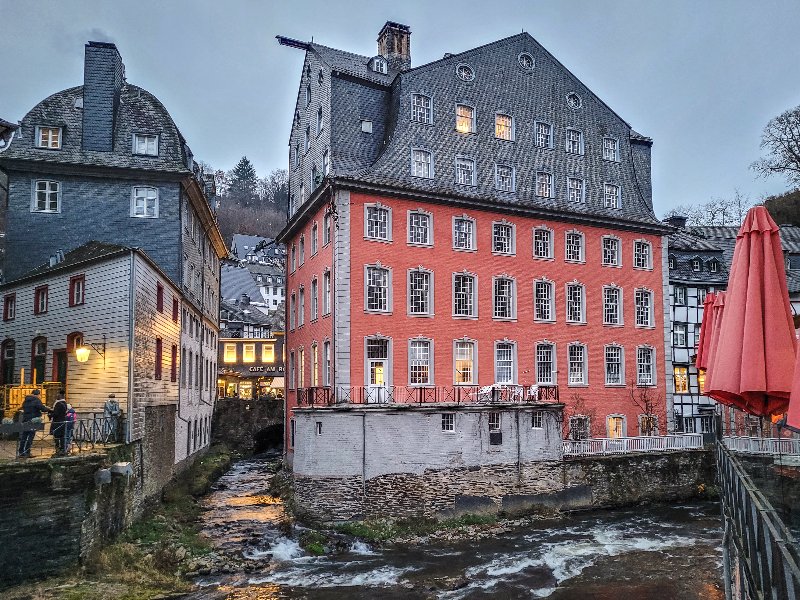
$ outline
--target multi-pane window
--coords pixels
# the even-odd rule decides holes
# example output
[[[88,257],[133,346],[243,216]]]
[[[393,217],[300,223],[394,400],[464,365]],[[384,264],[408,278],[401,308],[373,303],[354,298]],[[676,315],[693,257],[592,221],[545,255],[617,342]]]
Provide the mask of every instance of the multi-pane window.
[[[262,343],[262,362],[270,364],[275,362],[275,345],[272,343]]]
[[[547,343],[539,343],[536,347],[536,374],[537,384],[542,385],[551,385],[555,383],[554,370],[554,345]]]
[[[430,97],[420,94],[413,94],[412,99],[412,107],[411,120],[416,122],[432,124],[433,120],[432,113],[432,100]]]
[[[513,119],[511,116],[503,114],[495,114],[495,137],[499,139],[508,140],[514,140]]]
[[[509,278],[499,277],[494,280],[493,314],[494,318],[501,319],[511,319],[515,318],[515,299],[514,280]]]
[[[441,425],[442,431],[452,432],[455,431],[455,413],[442,413],[441,420]]]
[[[316,343],[314,343],[311,348],[312,352],[311,387],[317,387],[319,384],[318,374],[319,372],[319,364],[318,347]]]
[[[323,315],[326,315],[330,313],[331,307],[330,299],[331,299],[331,271],[326,271],[323,275],[323,285],[322,308]]]
[[[670,256],[668,259],[668,267],[670,270],[676,268],[676,261],[674,257]]]
[[[330,341],[326,341],[323,345],[323,378],[322,376],[323,385],[329,386],[331,382],[331,345]]]
[[[537,147],[550,148],[552,147],[552,126],[546,123],[536,122],[535,125],[535,144]]]
[[[584,254],[583,250],[584,244],[584,236],[580,232],[576,232],[567,232],[565,239],[566,247],[565,256],[565,260],[572,262],[584,262]]]
[[[304,325],[304,318],[305,296],[305,292],[303,287],[300,287],[298,294],[298,310],[297,323],[298,327]]]
[[[586,385],[586,349],[584,345],[580,344],[570,344],[568,348],[568,384],[573,385]]]
[[[552,198],[553,184],[552,186],[553,180],[552,174],[545,172],[537,172],[536,195],[541,197]]]
[[[326,149],[323,154],[322,159],[322,175],[325,176],[329,174],[330,170],[330,161],[329,150]]]
[[[689,393],[688,376],[688,367],[674,367],[674,381],[675,393]]]
[[[550,321],[554,320],[554,312],[553,307],[554,297],[553,290],[554,286],[553,282],[545,280],[537,280],[534,284],[534,307],[535,311],[534,315],[536,320],[546,321]]]
[[[501,430],[501,414],[498,412],[489,412],[488,415],[488,429],[491,433],[492,431],[496,432]],[[494,441],[489,443],[495,443]]]
[[[673,325],[673,345],[677,347],[687,347],[687,324],[674,322]]]
[[[585,194],[584,196],[585,191],[584,180],[579,178],[568,177],[567,181],[568,201],[573,202],[580,203],[584,202]]]
[[[567,303],[566,306],[566,314],[567,322],[580,323],[585,322],[585,308],[584,287],[579,284],[568,284],[566,288]]]
[[[158,217],[158,189],[151,187],[137,186],[133,188],[133,195],[131,216],[136,217],[154,218]]]
[[[310,145],[310,126],[307,126],[304,132],[304,138],[303,142],[304,146],[304,153],[307,153],[309,149]]]
[[[323,227],[322,242],[323,246],[327,245],[330,241],[331,237],[331,217],[330,213],[326,213],[323,218]]]
[[[60,183],[56,181],[49,181],[41,180],[36,182],[34,199],[32,209],[33,212],[60,212]]]
[[[604,137],[603,140],[603,158],[607,160],[618,161],[619,157],[618,140],[614,138]]]
[[[606,385],[620,385],[624,384],[623,364],[623,349],[619,346],[605,346],[605,381]]]
[[[566,152],[573,154],[583,154],[583,134],[578,130],[570,128],[566,130]]]
[[[495,253],[504,254],[514,254],[515,249],[514,240],[514,228],[512,224],[506,223],[493,223],[492,251]]]
[[[237,360],[237,347],[235,343],[225,343],[224,346],[224,353],[223,362],[228,363],[235,363]],[[185,357],[185,348],[183,353]],[[184,374],[186,371],[184,369]]]
[[[604,206],[607,208],[620,208],[620,187],[614,184],[604,183]]]
[[[305,373],[304,368],[304,348],[299,348],[297,352],[297,382],[298,388],[304,388],[304,377]]]
[[[133,150],[134,154],[156,156],[158,155],[158,135],[148,134],[137,134],[139,133],[133,135]]]
[[[16,311],[16,294],[9,294],[4,297],[3,312],[3,320],[6,321],[14,320]]]
[[[701,260],[698,258],[694,258],[696,259],[692,259],[691,263],[692,271],[697,272],[701,271],[702,265]]]
[[[408,243],[419,245],[431,245],[431,215],[427,213],[409,211]]]
[[[389,312],[389,270],[381,267],[367,267],[366,280],[367,278],[366,309],[370,311]]]
[[[474,160],[466,158],[458,157],[455,162],[455,179],[456,183],[466,185],[475,185],[475,164]]]
[[[298,257],[299,263],[298,261],[299,266],[303,266],[305,259],[305,241],[304,236],[301,236],[299,243],[299,250]]]
[[[495,164],[495,186],[497,190],[513,192],[515,188],[514,175],[514,168],[508,165]]]
[[[717,273],[719,269],[719,263],[715,260],[713,260],[709,262],[709,271],[712,273]]]
[[[470,106],[459,104],[456,107],[456,130],[460,133],[471,133],[475,131],[475,109]]]
[[[318,317],[318,281],[316,278],[311,281],[311,320],[316,320]]]
[[[46,313],[48,310],[48,300],[49,294],[47,285],[43,285],[35,288],[34,295],[34,314]]]
[[[70,278],[69,287],[69,306],[75,306],[84,304],[85,298],[85,275],[80,275]],[[159,289],[162,293],[162,299],[163,297],[163,288],[159,285]]]
[[[532,418],[531,422],[532,428],[537,429],[542,429],[544,426],[544,411],[532,411]]]
[[[534,229],[533,236],[533,254],[534,258],[553,259],[553,231],[542,226]]]
[[[409,350],[409,385],[427,385],[432,383],[431,370],[432,359],[431,354],[431,342],[428,340],[411,340]]]
[[[622,306],[621,297],[622,293],[620,288],[611,286],[603,288],[603,323],[609,325],[618,325],[622,324]]]
[[[316,222],[312,225],[311,234],[311,252],[312,256],[317,254],[318,248],[318,226]]]
[[[453,316],[464,317],[471,317],[476,316],[475,289],[475,277],[472,275],[459,273],[454,275],[453,286]]]
[[[602,237],[602,264],[610,266],[620,266],[621,263],[620,258],[620,241],[618,238],[610,237]]]
[[[638,326],[649,327],[653,325],[653,295],[651,291],[637,289],[635,292],[636,325]]]
[[[57,149],[61,148],[61,127],[38,127],[37,142],[37,146],[41,148]]]
[[[254,343],[246,343],[242,345],[243,353],[243,363],[254,363],[256,359],[256,352]]]
[[[590,432],[590,417],[581,415],[578,415],[569,417],[569,439],[576,440],[583,440],[588,439]]]
[[[320,134],[323,128],[323,112],[322,107],[319,107],[317,112],[316,131],[316,135]]]
[[[687,301],[687,288],[683,286],[674,286],[674,303],[677,305],[686,305]]]
[[[290,305],[289,318],[290,322],[289,326],[291,331],[295,328],[296,320],[296,294],[292,292],[290,300]]]
[[[429,151],[418,149],[413,149],[412,154],[411,175],[424,178],[432,178],[432,156]]]
[[[413,315],[427,315],[432,313],[432,304],[431,300],[432,292],[431,280],[432,276],[431,272],[420,270],[411,270],[408,275],[409,303],[409,313]]]
[[[389,225],[390,215],[388,208],[380,206],[367,206],[367,228],[366,237],[371,239],[386,240],[390,240],[390,229]]]
[[[634,267],[641,269],[652,269],[652,252],[650,243],[645,241],[634,241]]]
[[[453,242],[453,248],[463,250],[475,250],[475,224],[473,220],[465,217],[458,217],[454,219]]]
[[[475,384],[474,368],[475,352],[475,343],[471,341],[457,341],[455,344],[455,367],[454,380],[456,384]]]
[[[512,343],[497,343],[495,351],[495,369],[496,375],[495,379],[496,383],[514,383],[514,348]]]
[[[654,385],[655,381],[654,370],[654,349],[646,346],[641,346],[637,348],[637,385],[644,386]]]

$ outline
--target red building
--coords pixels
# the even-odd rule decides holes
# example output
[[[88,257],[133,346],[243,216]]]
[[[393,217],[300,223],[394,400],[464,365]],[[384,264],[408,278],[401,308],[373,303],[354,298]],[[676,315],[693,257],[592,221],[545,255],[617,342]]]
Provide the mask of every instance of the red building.
[[[510,401],[559,401],[565,404],[564,434],[579,437],[641,435],[665,427],[665,228],[653,214],[650,179],[650,140],[634,131],[526,32],[415,68],[410,67],[410,30],[402,25],[387,22],[380,34],[378,56],[365,57],[281,37],[280,42],[306,51],[290,144],[290,221],[278,238],[287,245],[287,451],[293,453],[293,407],[356,403],[432,403]]]

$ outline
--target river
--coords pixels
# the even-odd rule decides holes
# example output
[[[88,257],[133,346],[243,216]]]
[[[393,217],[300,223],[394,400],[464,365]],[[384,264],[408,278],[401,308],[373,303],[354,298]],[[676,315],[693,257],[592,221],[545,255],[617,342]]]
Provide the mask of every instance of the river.
[[[220,552],[239,557],[245,566],[238,572],[197,579],[201,589],[190,597],[196,600],[269,600],[281,598],[318,600],[369,599],[416,599],[471,600],[487,598],[515,598],[661,600],[720,600],[725,597],[721,585],[721,535],[718,503],[701,502],[672,506],[651,506],[612,511],[576,514],[557,520],[545,520],[479,541],[431,542],[415,547],[375,548],[356,540],[342,554],[312,557],[301,549],[296,537],[303,531],[297,527],[290,534],[282,524],[284,513],[282,504],[266,492],[277,461],[273,458],[244,460],[233,466],[204,501],[203,527]]]

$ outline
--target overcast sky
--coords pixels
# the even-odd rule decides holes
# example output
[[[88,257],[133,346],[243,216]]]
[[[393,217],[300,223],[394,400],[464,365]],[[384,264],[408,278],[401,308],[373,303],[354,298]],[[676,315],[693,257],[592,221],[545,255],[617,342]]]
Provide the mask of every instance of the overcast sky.
[[[796,39],[800,30],[799,0],[531,0],[515,2],[462,0],[458,2],[353,0],[347,1],[187,0],[81,1],[0,0],[0,117],[15,122],[48,94],[82,83],[83,45],[89,40],[116,42],[123,58],[128,81],[151,91],[166,105],[197,157],[217,168],[230,169],[242,155],[248,155],[261,175],[287,164],[289,132],[303,56],[302,51],[277,45],[276,34],[308,40],[366,55],[375,55],[377,33],[387,19],[410,25],[412,61],[415,66],[526,30],[638,131],[653,138],[654,201],[658,215],[677,204],[704,202],[710,198],[731,196],[736,188],[754,198],[782,192],[790,188],[783,178],[758,179],[748,165],[759,157],[760,134],[767,120],[800,103],[800,56]]]

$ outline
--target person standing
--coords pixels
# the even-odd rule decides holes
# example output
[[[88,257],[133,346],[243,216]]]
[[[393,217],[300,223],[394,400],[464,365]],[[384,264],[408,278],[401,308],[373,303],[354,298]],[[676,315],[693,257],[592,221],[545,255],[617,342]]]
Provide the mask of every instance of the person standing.
[[[103,429],[104,433],[104,442],[116,441],[116,434],[119,418],[121,413],[118,401],[116,399],[113,393],[108,395],[108,398],[104,405],[104,425]]]
[[[75,423],[77,419],[76,411],[71,404],[67,404],[66,423],[64,446],[65,455],[70,453],[71,443],[74,431]]]
[[[59,391],[57,399],[53,407],[51,415],[51,420],[50,433],[53,437],[55,445],[55,456],[63,456],[65,453],[65,442],[66,424],[67,405],[63,391]]]
[[[27,395],[24,400],[22,406],[22,422],[31,424],[29,429],[24,430],[20,433],[18,453],[18,458],[30,458],[30,452],[35,433],[32,423],[35,419],[40,420],[43,412],[53,412],[41,402],[39,389],[34,389],[31,394]]]

